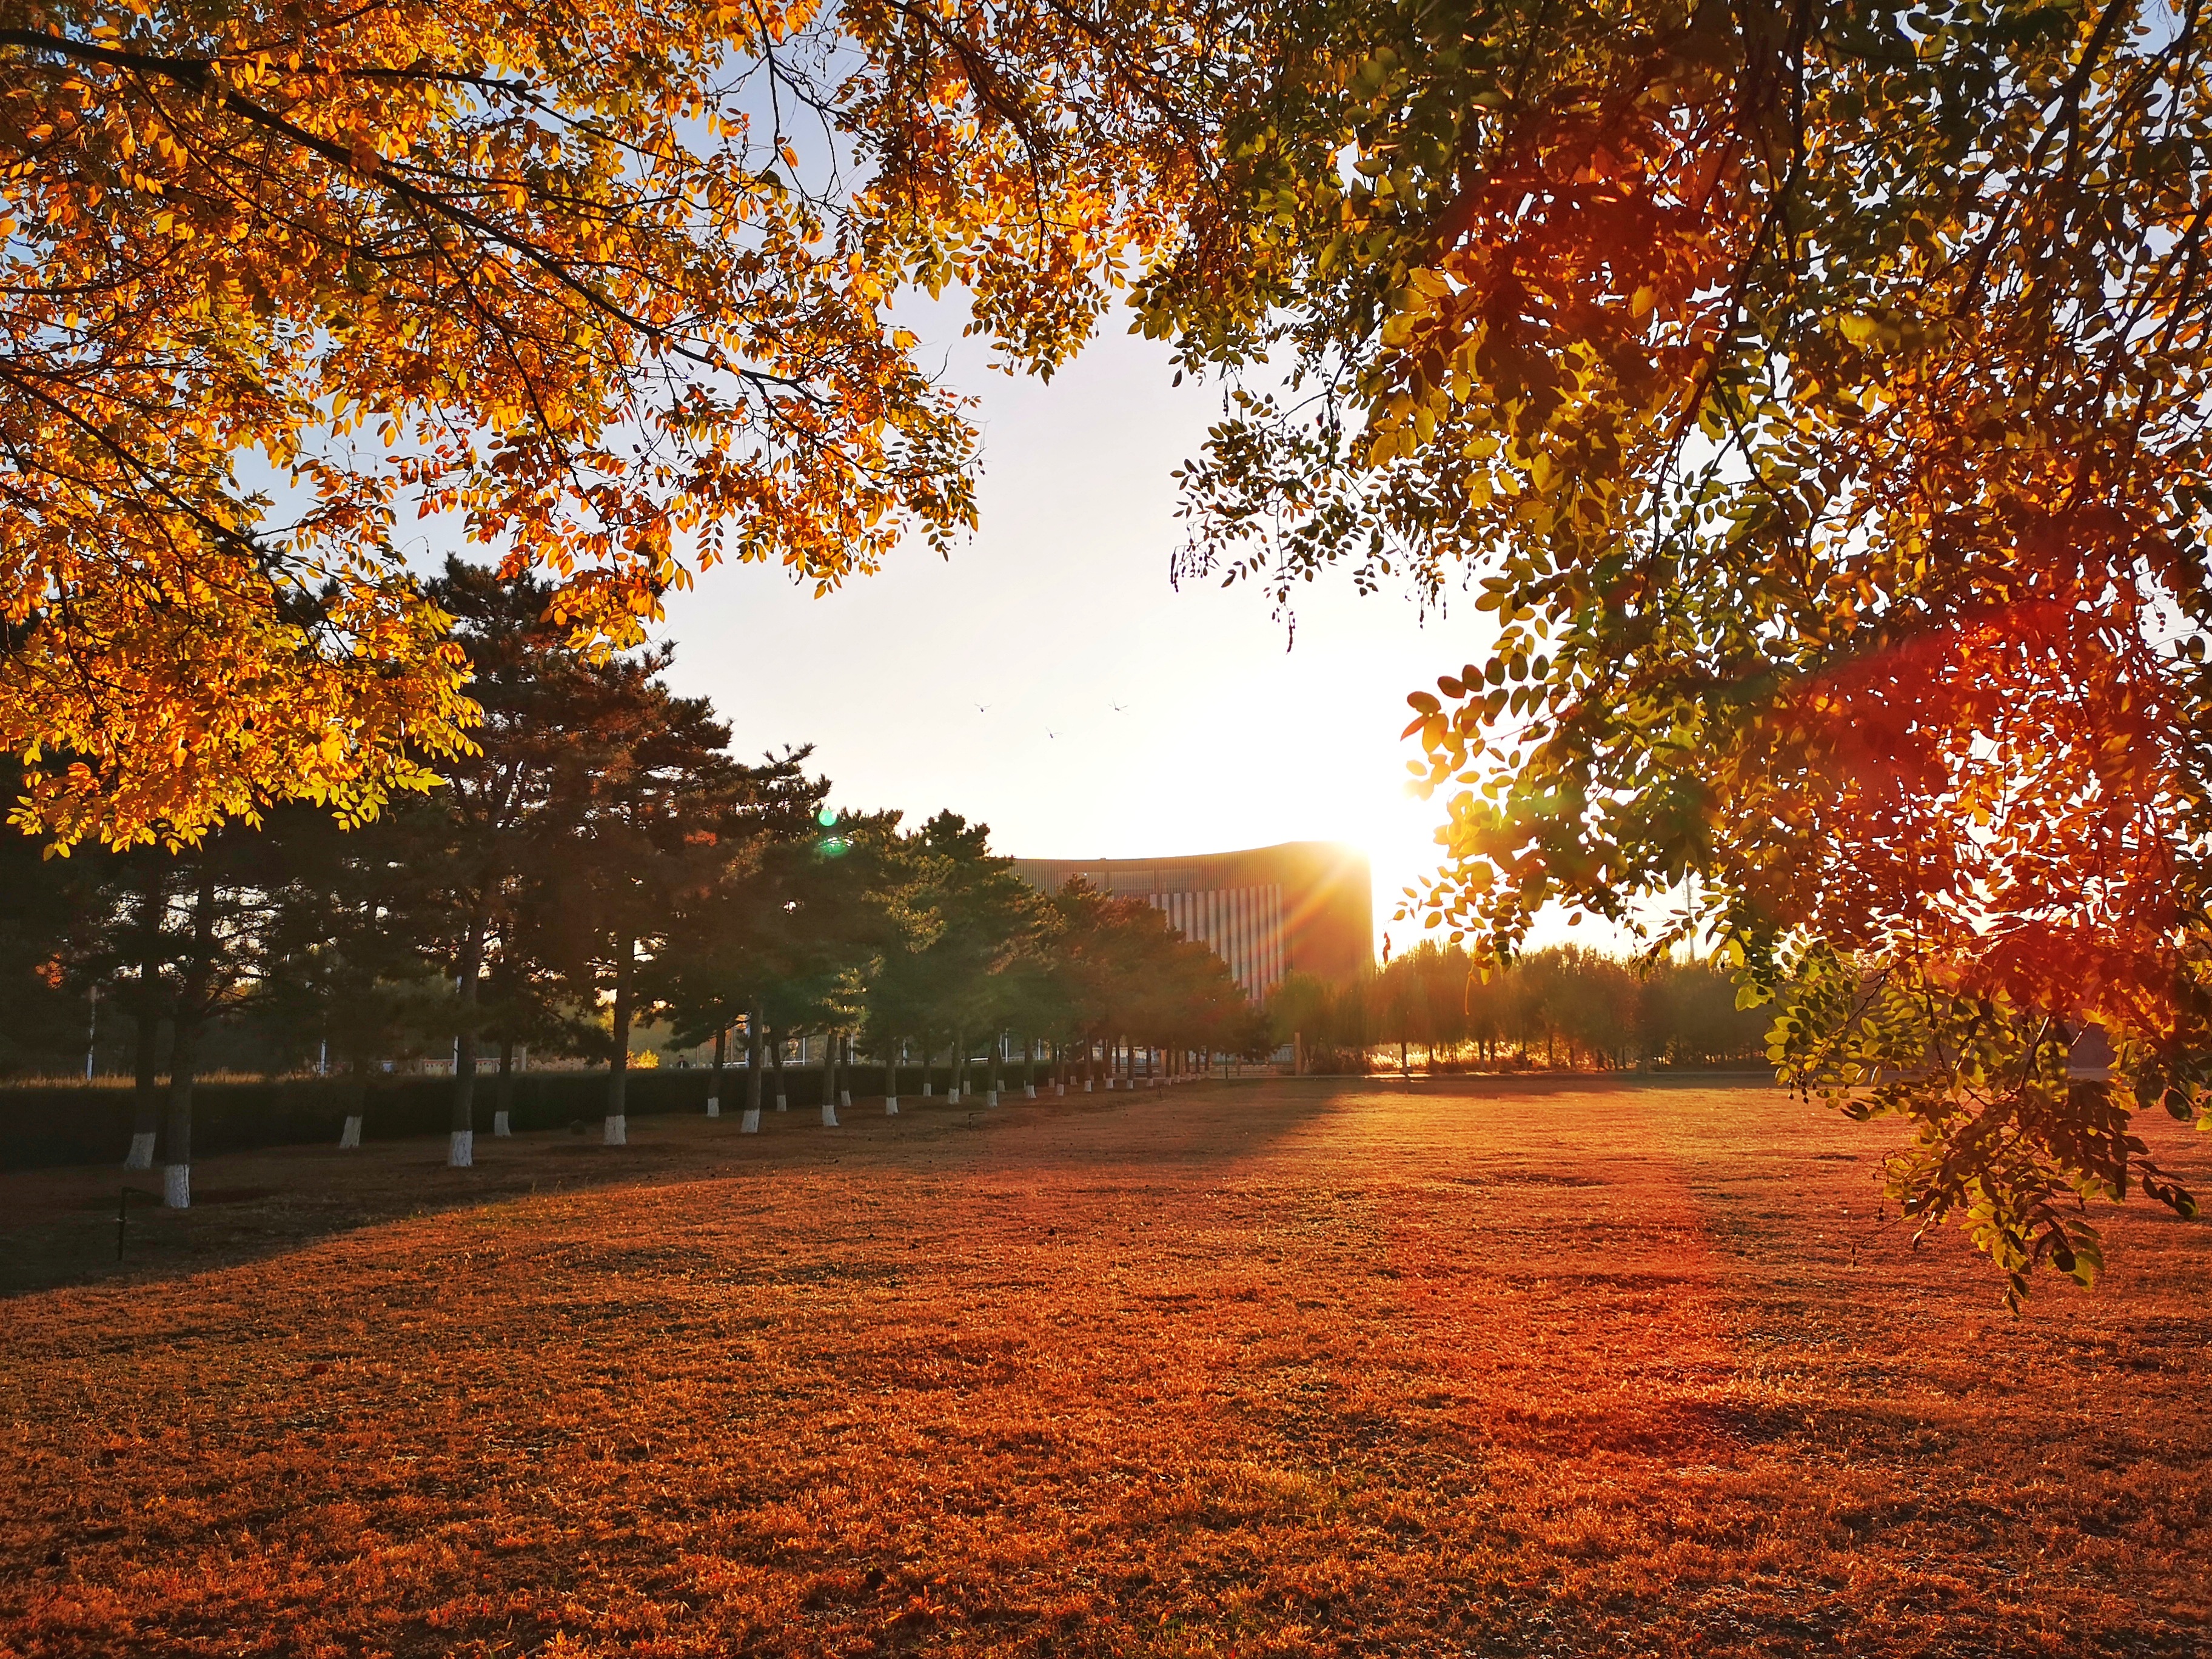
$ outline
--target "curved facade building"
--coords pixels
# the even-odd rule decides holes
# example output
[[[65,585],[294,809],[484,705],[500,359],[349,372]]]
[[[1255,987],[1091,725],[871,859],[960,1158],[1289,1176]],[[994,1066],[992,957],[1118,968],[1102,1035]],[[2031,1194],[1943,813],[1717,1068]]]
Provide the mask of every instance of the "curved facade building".
[[[1352,848],[1329,842],[1297,842],[1255,849],[1156,859],[1012,860],[1016,872],[1041,890],[1057,891],[1073,877],[1114,896],[1140,897],[1159,908],[1185,937],[1207,944],[1224,960],[1249,995],[1263,1001],[1287,974],[1296,971],[1333,981],[1347,978],[1371,966],[1373,932],[1371,878],[1367,857]]]

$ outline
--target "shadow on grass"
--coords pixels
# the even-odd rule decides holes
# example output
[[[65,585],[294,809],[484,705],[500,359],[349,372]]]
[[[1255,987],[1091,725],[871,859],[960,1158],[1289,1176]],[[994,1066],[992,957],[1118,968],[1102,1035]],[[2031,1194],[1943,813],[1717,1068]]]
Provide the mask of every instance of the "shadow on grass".
[[[279,1255],[343,1233],[414,1217],[626,1185],[659,1187],[844,1163],[879,1163],[888,1168],[973,1169],[1007,1173],[1075,1163],[1130,1172],[1247,1158],[1357,1091],[1332,1079],[1263,1084],[1249,1114],[1207,1115],[1202,1132],[1176,1121],[1182,1090],[1006,1100],[996,1109],[905,1097],[899,1118],[884,1116],[881,1098],[857,1100],[835,1130],[821,1127],[817,1107],[763,1113],[760,1134],[742,1135],[735,1112],[714,1120],[685,1114],[630,1118],[626,1147],[605,1146],[600,1121],[496,1139],[478,1130],[474,1169],[448,1169],[443,1136],[372,1141],[357,1149],[293,1146],[223,1154],[194,1163],[192,1208],[180,1212],[159,1207],[161,1173],[95,1164],[0,1174],[0,1300],[66,1287],[160,1281]],[[118,1261],[116,1209],[125,1187],[132,1188]],[[1236,1101],[1245,1084],[1194,1085]]]

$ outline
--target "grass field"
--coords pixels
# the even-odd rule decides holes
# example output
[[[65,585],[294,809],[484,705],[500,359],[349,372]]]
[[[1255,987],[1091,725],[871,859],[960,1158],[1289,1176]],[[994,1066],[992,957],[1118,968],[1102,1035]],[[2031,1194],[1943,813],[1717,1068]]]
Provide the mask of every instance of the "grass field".
[[[731,1121],[634,1119],[627,1152],[562,1135],[480,1143],[483,1168],[447,1172],[440,1141],[239,1156],[196,1168],[202,1208],[134,1219],[128,1265],[113,1267],[113,1171],[2,1176],[0,1654],[2199,1655],[2212,1650],[2211,1233],[2134,1205],[2111,1216],[2112,1276],[2093,1294],[2047,1284],[2020,1320],[1955,1236],[1912,1252],[1875,1214],[1879,1157],[1894,1130],[1849,1124],[1754,1087],[1279,1083],[870,1116],[861,1102],[838,1132],[795,1113],[743,1139]],[[2161,1119],[2143,1127],[2175,1167],[2212,1187],[2212,1146]]]

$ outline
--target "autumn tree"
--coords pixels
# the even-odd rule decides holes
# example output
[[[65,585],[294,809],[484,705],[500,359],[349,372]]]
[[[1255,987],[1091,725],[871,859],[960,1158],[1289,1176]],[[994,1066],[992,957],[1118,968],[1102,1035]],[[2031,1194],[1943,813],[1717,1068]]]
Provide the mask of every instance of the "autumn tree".
[[[278,799],[308,798],[358,819],[466,749],[472,711],[445,612],[403,565],[396,538],[409,515],[443,517],[508,576],[543,565],[557,578],[559,619],[618,647],[634,643],[667,587],[720,559],[775,561],[820,587],[872,568],[910,532],[939,542],[973,520],[974,433],[885,308],[900,286],[963,284],[1012,361],[1049,368],[1079,343],[1120,280],[1122,250],[1160,230],[1132,193],[1137,137],[1060,129],[1026,75],[948,64],[939,24],[904,7],[531,6],[483,0],[187,6],[51,0],[0,19],[0,157],[5,160],[9,325],[0,335],[0,744],[31,766],[16,823],[61,840],[186,839]],[[1089,77],[1115,106],[1138,106],[1091,72],[1123,48],[1045,17],[1017,23],[1002,58],[1058,40],[1056,72]]]
[[[1899,1115],[1912,1132],[1891,1190],[1921,1229],[1958,1221],[2022,1291],[2040,1264],[2088,1281],[2100,1261],[2088,1203],[2140,1190],[2188,1215],[2196,1201],[2149,1161],[2129,1115],[2148,1106],[2203,1123],[2212,1038],[2204,875],[2212,706],[2204,401],[2212,307],[2205,272],[2212,64],[2194,14],[2141,5],[1477,3],[1440,8],[1371,3],[1239,9],[1238,46],[1131,77],[1205,133],[1206,181],[1133,291],[1140,325],[1229,385],[1224,418],[1184,476],[1192,535],[1182,572],[1263,580],[1282,598],[1333,563],[1443,605],[1471,588],[1480,650],[1413,699],[1419,785],[1446,798],[1445,869],[1420,906],[1435,923],[1509,957],[1554,902],[1647,930],[1652,945],[1715,939],[1776,1010],[1773,1055],[1790,1082],[1860,1115]],[[2118,1052],[2110,1083],[2070,1077],[2070,1048],[2095,1024]]]

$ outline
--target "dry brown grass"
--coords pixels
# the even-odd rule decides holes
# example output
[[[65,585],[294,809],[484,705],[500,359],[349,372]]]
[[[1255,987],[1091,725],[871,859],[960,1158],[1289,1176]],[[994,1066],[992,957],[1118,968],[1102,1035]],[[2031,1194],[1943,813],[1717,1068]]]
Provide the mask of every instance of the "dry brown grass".
[[[433,1143],[230,1158],[197,1170],[202,1190],[274,1193],[140,1223],[124,1275],[108,1269],[115,1176],[101,1170],[0,1179],[14,1294],[3,1309],[0,1650],[10,1654],[2172,1654],[2207,1650],[2206,1317],[2212,1234],[2134,1207],[2114,1217],[2109,1282],[2090,1296],[2048,1285],[2020,1321],[1999,1310],[1997,1279],[1954,1241],[1898,1257],[1874,1235],[1873,1180],[1886,1136],[1751,1089],[1279,1084],[871,1119],[829,1133],[795,1114],[747,1142],[729,1121],[635,1120],[627,1154],[554,1136],[483,1145],[489,1168],[447,1173]],[[2212,1186],[2203,1142],[2160,1122],[2160,1152]]]

